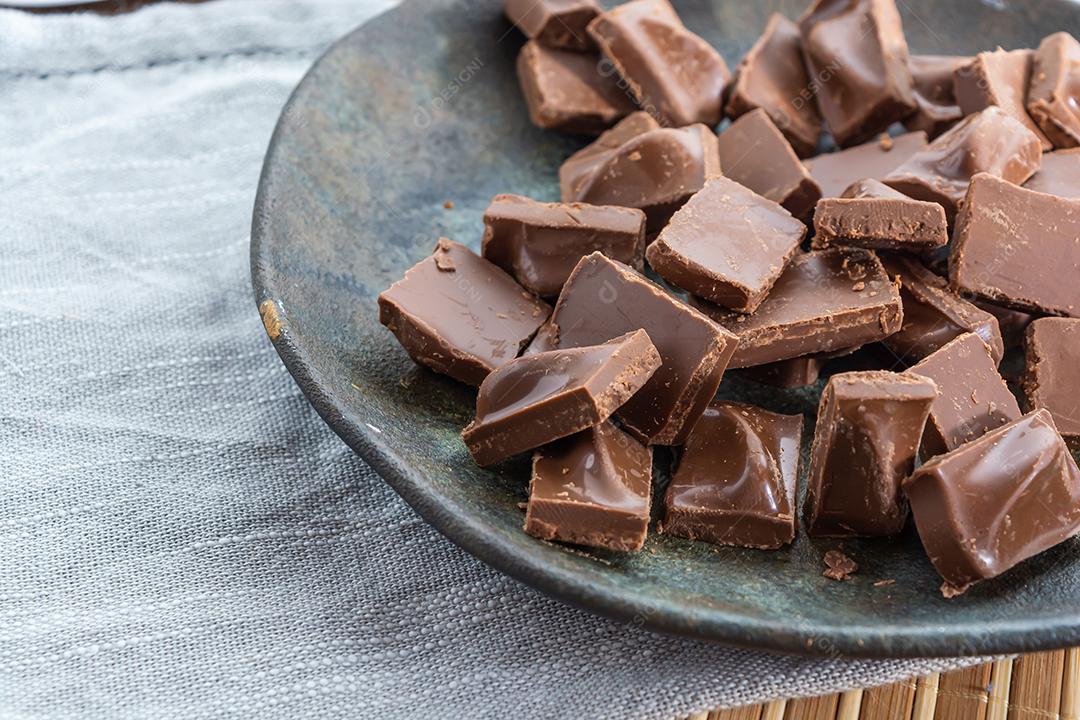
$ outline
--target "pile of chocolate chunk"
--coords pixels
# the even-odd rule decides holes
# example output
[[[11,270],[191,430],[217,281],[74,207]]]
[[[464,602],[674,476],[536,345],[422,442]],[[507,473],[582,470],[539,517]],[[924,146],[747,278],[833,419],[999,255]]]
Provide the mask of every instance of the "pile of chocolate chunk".
[[[818,0],[795,22],[775,14],[732,75],[716,50],[685,27],[668,0],[633,0],[605,12],[592,0],[504,0],[507,18],[528,37],[516,65],[530,117],[539,127],[599,137],[564,161],[559,172],[561,204],[513,195],[496,195],[485,213],[481,255],[447,238],[379,297],[380,317],[416,362],[478,388],[475,419],[461,434],[472,457],[483,467],[533,452],[525,531],[539,538],[629,552],[641,549],[649,532],[654,446],[672,446],[673,465],[655,532],[707,542],[775,550],[795,538],[804,418],[716,398],[726,370],[781,388],[822,386],[801,512],[803,532],[816,537],[890,537],[902,532],[910,516],[949,597],[1071,537],[1080,530],[1080,472],[1070,449],[1080,446],[1080,44],[1068,33],[1049,35],[1035,49],[984,51],[972,57],[910,56],[894,0]],[[1003,357],[1016,359],[1012,392],[1001,371]],[[898,122],[908,134],[887,133]]]

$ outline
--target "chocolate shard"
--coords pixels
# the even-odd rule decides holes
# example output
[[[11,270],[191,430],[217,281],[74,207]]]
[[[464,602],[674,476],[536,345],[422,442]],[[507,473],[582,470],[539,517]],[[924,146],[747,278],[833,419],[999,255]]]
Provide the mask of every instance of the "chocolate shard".
[[[646,538],[650,512],[652,451],[607,421],[541,448],[534,453],[529,497],[524,528],[526,533],[539,538],[627,552],[640,550]]]
[[[1038,410],[923,465],[903,483],[920,538],[933,565],[946,581],[941,591],[949,598],[965,591],[973,582],[991,578],[1075,535],[1080,526],[1080,471],[1059,434],[1048,410]]]
[[[996,317],[955,294],[949,289],[947,281],[929,270],[915,259],[893,254],[882,254],[881,259],[888,273],[900,281],[900,295],[903,305],[903,324],[900,330],[884,339],[882,343],[900,359],[909,365],[932,354],[952,340],[966,333],[975,333],[989,348],[995,365],[1001,362],[1004,352],[1004,343]]]
[[[1022,344],[1026,329],[1034,319],[1032,315],[1000,306],[978,298],[972,298],[972,304],[994,316],[998,323],[1005,351],[1018,347]]]
[[[697,123],[716,125],[721,118],[721,95],[730,75],[722,56],[704,40],[687,29],[668,0],[632,0],[604,13],[589,24],[588,32],[624,80],[640,106],[667,126],[679,127]]]
[[[632,101],[618,85],[617,80],[600,70],[601,57],[597,54],[576,52],[549,48],[530,40],[520,50],[516,63],[519,82],[533,123],[542,128],[587,135],[597,135],[636,109]]]
[[[927,142],[926,133],[919,131],[893,138],[885,135],[876,140],[844,150],[819,155],[804,162],[822,191],[822,197],[839,197],[853,183],[863,179],[881,180],[916,153],[925,149]]]
[[[884,183],[913,198],[941,203],[951,224],[963,200],[973,176],[983,171],[1012,183],[1022,183],[1038,170],[1041,160],[1041,146],[1037,137],[1018,121],[996,106],[991,106],[968,117],[932,142],[926,149],[914,155],[884,178]]]
[[[1026,369],[1023,388],[1028,410],[1043,409],[1049,410],[1059,431],[1072,448],[1080,450],[1080,365],[1077,361],[1077,351],[1080,346],[1080,319],[1062,318],[1041,318],[1033,321],[1027,329],[1025,341],[1026,355]]]
[[[598,253],[594,253],[581,260],[564,286],[552,317],[552,330],[545,333],[545,340],[556,340],[560,348],[574,347],[602,342],[616,335],[641,328],[647,331],[662,359],[662,365],[648,382],[616,413],[625,429],[637,438],[650,444],[677,445],[682,443],[714,395],[737,342],[737,338],[699,312],[666,293],[653,283],[631,269]]]
[[[603,164],[627,141],[649,131],[659,129],[659,124],[646,112],[638,111],[628,115],[608,130],[604,132],[594,141],[569,157],[560,167],[559,175],[561,198],[565,203],[577,198],[583,185],[595,172],[596,168]]]
[[[957,56],[911,55],[908,61],[914,84],[914,94],[918,109],[903,121],[908,130],[924,130],[929,138],[933,139],[960,121],[964,115],[957,103],[954,90],[953,75],[957,68],[971,61],[971,57]]]
[[[766,299],[753,314],[747,315],[723,310],[709,303],[698,300],[694,304],[738,337],[739,343],[728,367],[739,368],[765,364],[811,354],[844,350],[880,340],[898,330],[902,323],[902,307],[898,290],[874,253],[861,249],[834,248],[796,255],[775,284]]]
[[[585,429],[604,421],[646,383],[661,364],[660,356],[644,330],[637,330],[599,345],[555,350],[519,358],[499,367],[482,382],[477,398],[476,417],[462,432],[462,437],[477,464],[486,466]]]
[[[1005,306],[1032,313],[1073,316],[1080,315],[1080,209],[1080,200],[1061,198],[1022,188],[990,175],[980,174],[973,179],[962,212],[958,218],[949,260],[950,277],[953,287]]]
[[[844,147],[864,142],[916,110],[911,74],[908,68],[908,50],[899,14],[892,0],[816,0],[798,21],[809,75],[818,79],[816,90],[818,108],[837,144]]]
[[[531,295],[499,268],[458,243],[440,237],[433,255],[421,261],[378,297],[380,322],[392,331],[411,358],[417,363],[471,385],[479,385],[490,372],[516,357],[551,312],[550,306]]]
[[[1028,114],[1025,105],[1032,65],[1033,53],[1027,49],[1008,51],[999,48],[992,52],[982,52],[954,71],[954,90],[959,107],[965,115],[971,115],[991,106],[998,106],[1007,114],[1021,123],[1037,137],[1043,150],[1051,149],[1052,145]]]
[[[815,384],[818,380],[822,369],[827,361],[826,358],[809,355],[747,368],[742,371],[744,375],[759,383],[781,388],[792,388],[803,387]]]
[[[788,140],[795,152],[804,157],[813,154],[817,146],[822,124],[805,65],[800,34],[797,25],[779,13],[772,13],[763,33],[740,62],[729,86],[725,112],[730,118],[735,119],[758,108],[764,110]]]
[[[900,484],[914,469],[917,450],[931,405],[937,396],[937,388],[932,380],[912,374],[900,374],[882,371],[839,373],[831,377],[821,396],[808,474],[805,507],[807,532],[812,536],[837,537],[894,535],[902,530],[908,514],[907,505],[900,493]]]
[[[1030,116],[1056,148],[1068,148],[1080,145],[1080,43],[1068,32],[1058,32],[1044,38],[1035,53],[1030,82],[1027,95],[1027,110]]]
[[[484,214],[483,256],[511,274],[527,290],[543,297],[557,296],[570,273],[582,257],[596,251],[640,270],[643,265],[645,242],[645,215],[641,210],[612,206],[599,206],[577,203],[543,203],[517,195],[496,195]]]
[[[1028,189],[1061,197],[1076,199],[1080,197],[1080,148],[1072,148],[1065,150],[1060,150],[1043,155],[1040,169],[1024,183],[1023,187]]]
[[[770,200],[778,203],[796,218],[807,219],[821,195],[821,190],[784,136],[765,111],[759,108],[743,115],[718,137],[718,144],[721,168],[724,175]]]
[[[803,419],[801,415],[781,415],[747,405],[725,402],[716,402],[709,406],[694,428],[680,454],[679,462],[666,491],[665,516],[659,530],[666,534],[720,544],[774,550],[791,542],[795,534],[795,494],[800,458]]]
[[[672,218],[646,252],[650,266],[666,281],[717,304],[744,312],[752,312],[762,302],[790,259],[797,252],[807,228],[778,204],[725,177],[707,179],[704,185]]]
[[[594,0],[503,0],[503,9],[508,19],[528,37],[547,47],[580,51],[595,49],[595,45],[586,30],[587,26],[602,10]]]
[[[917,200],[905,196],[873,180],[862,180],[845,190],[844,197],[822,199],[815,208],[813,221],[815,230],[812,247],[819,249],[834,245],[925,253],[945,246],[949,239],[947,222],[943,207],[936,203]]]
[[[1015,398],[998,372],[997,364],[989,348],[977,334],[967,333],[951,341],[913,366],[911,372],[932,379],[938,387],[939,395],[931,408],[920,451],[921,456],[924,460],[950,451],[1020,417],[1021,413]]]

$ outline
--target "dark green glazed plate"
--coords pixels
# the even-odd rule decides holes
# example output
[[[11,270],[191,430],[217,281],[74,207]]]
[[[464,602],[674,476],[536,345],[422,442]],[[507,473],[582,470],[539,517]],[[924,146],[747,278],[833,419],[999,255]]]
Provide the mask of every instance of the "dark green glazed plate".
[[[517,87],[513,63],[522,38],[502,19],[497,0],[408,0],[338,42],[303,79],[281,116],[268,152],[255,207],[252,240],[252,270],[255,293],[265,326],[285,364],[324,420],[429,522],[469,552],[507,574],[574,605],[653,629],[753,648],[803,653],[878,657],[982,654],[1032,650],[1080,644],[1080,542],[1071,541],[950,602],[938,594],[939,579],[911,531],[896,541],[847,541],[843,549],[860,563],[860,573],[846,583],[822,578],[822,555],[838,543],[801,538],[789,549],[773,552],[718,547],[653,534],[640,554],[624,555],[557,546],[524,535],[518,503],[526,498],[527,460],[486,471],[475,466],[457,435],[473,413],[474,391],[415,366],[377,319],[376,295],[431,249],[441,234],[478,248],[483,210],[493,195],[504,191],[557,200],[557,167],[582,142],[531,127]],[[1032,47],[1047,33],[1064,29],[1080,36],[1080,7],[1060,0],[898,0],[913,52],[967,54],[995,46]],[[804,1],[687,0],[675,3],[688,25],[713,43],[733,67],[775,9],[796,18]],[[785,393],[728,375],[720,394],[813,419],[819,388]],[[668,457],[658,453],[661,484]]]

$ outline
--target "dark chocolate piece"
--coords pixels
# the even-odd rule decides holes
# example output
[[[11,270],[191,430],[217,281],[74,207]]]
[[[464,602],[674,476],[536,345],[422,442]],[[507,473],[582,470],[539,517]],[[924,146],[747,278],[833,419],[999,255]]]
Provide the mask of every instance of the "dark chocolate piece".
[[[714,395],[737,342],[737,338],[702,314],[666,293],[653,283],[631,269],[594,252],[579,263],[564,286],[552,317],[553,330],[544,337],[556,339],[561,348],[599,343],[619,334],[640,328],[645,329],[661,355],[662,365],[645,386],[616,413],[625,428],[636,437],[651,444],[677,445],[682,443]]]
[[[1035,53],[1027,99],[1027,112],[1056,148],[1075,147],[1080,144],[1080,43],[1068,32],[1058,32],[1044,38]]]
[[[858,571],[858,566],[856,562],[844,553],[838,550],[829,550],[824,554],[823,561],[827,568],[821,573],[826,578],[837,581],[842,581],[847,580]]]
[[[678,127],[699,123],[715,126],[721,118],[721,95],[730,75],[722,56],[704,40],[687,29],[668,0],[631,0],[600,15],[588,27],[588,32],[623,79],[640,106],[664,125]]]
[[[751,312],[758,307],[798,248],[806,232],[806,227],[780,206],[725,177],[707,179],[704,185],[672,218],[646,252],[650,266],[665,280],[713,303],[745,312]]]
[[[688,437],[666,493],[664,519],[660,529],[663,533],[712,543],[774,550],[791,542],[795,534],[795,492],[799,465],[803,419],[801,415],[780,415],[751,406],[717,401],[709,406]]]
[[[391,330],[413,360],[435,371],[472,385],[479,385],[491,371],[516,357],[551,312],[551,307],[528,293],[501,269],[459,244],[441,237],[433,254],[406,272],[405,276],[379,295],[380,322]]]
[[[818,107],[836,143],[844,147],[864,142],[916,110],[911,74],[908,68],[908,50],[899,14],[892,0],[816,0],[798,21],[810,77],[816,78],[815,89]]]
[[[773,287],[767,298],[753,314],[747,315],[722,310],[709,302],[695,301],[698,307],[739,337],[739,345],[728,365],[733,368],[749,367],[812,354],[843,350],[883,339],[900,328],[902,320],[901,302],[898,290],[874,253],[862,249],[834,248],[796,255]]]
[[[646,538],[650,512],[652,452],[608,421],[539,449],[534,453],[529,498],[524,527],[526,533],[539,538],[622,551],[640,551]]]
[[[1028,189],[1067,198],[1080,198],[1080,147],[1043,154],[1041,168],[1022,186]]]
[[[822,393],[809,466],[805,507],[807,532],[812,536],[888,536],[900,532],[905,524],[908,508],[900,493],[900,483],[914,470],[917,451],[931,405],[938,393],[933,380],[911,374],[900,374],[882,371],[845,372],[832,376]]]
[[[1080,450],[1080,364],[1077,360],[1080,349],[1080,319],[1064,318],[1041,318],[1033,321],[1028,328],[1025,341],[1026,353],[1026,370],[1023,386],[1028,410],[1041,409],[1049,410],[1059,431],[1071,447]]]
[[[721,168],[723,175],[745,186],[759,195],[780,204],[796,218],[807,218],[821,195],[821,190],[784,136],[762,108],[743,115],[718,137],[718,144]]]
[[[983,435],[987,432],[1020,417],[1021,413],[1018,404],[999,373],[996,362],[989,348],[977,334],[967,333],[956,338],[912,367],[911,372],[932,379],[938,387],[939,395],[931,408],[920,451],[921,457],[925,460],[952,450]]]
[[[557,296],[570,273],[582,257],[596,251],[640,270],[643,265],[645,242],[645,216],[641,210],[611,206],[597,206],[578,203],[543,203],[515,195],[497,195],[484,213],[483,256],[513,275],[527,290],[544,297]]]
[[[1008,51],[1000,49],[990,52],[982,52],[954,71],[954,90],[959,107],[965,115],[970,115],[991,106],[998,106],[1007,114],[1017,120],[1038,137],[1043,150],[1051,149],[1052,145],[1029,115],[1025,107],[1032,64],[1033,52],[1027,49]]]
[[[586,30],[587,26],[602,10],[594,0],[503,0],[503,8],[508,19],[528,37],[548,47],[580,51],[596,48]]]
[[[819,155],[804,162],[822,191],[822,197],[839,197],[852,183],[864,179],[880,180],[909,159],[912,155],[925,149],[927,142],[926,133],[919,131],[893,138],[888,136],[848,149]]]
[[[781,388],[792,388],[803,387],[815,384],[818,380],[821,371],[827,361],[826,358],[809,355],[746,368],[742,371],[744,375],[757,382]]]
[[[486,466],[601,423],[644,385],[660,365],[660,357],[645,331],[638,330],[599,345],[555,350],[519,358],[496,369],[481,384],[477,399],[475,420],[462,431],[462,437],[477,464]]]
[[[970,61],[971,57],[957,56],[911,55],[907,61],[913,77],[915,99],[918,107],[915,113],[903,120],[905,127],[910,130],[924,130],[929,138],[933,139],[960,121],[964,115],[957,103],[954,91],[953,74],[957,68]]]
[[[1080,472],[1047,411],[1040,409],[922,466],[903,483],[922,543],[933,565],[947,582],[941,590],[948,598],[963,592],[974,582],[999,575],[1024,560],[1038,554],[1075,535],[1080,527]]]
[[[816,206],[813,219],[815,230],[812,247],[819,249],[835,245],[925,253],[945,246],[949,240],[947,223],[944,210],[939,204],[909,198],[874,180],[863,180],[845,190],[844,197],[822,199]]]
[[[646,112],[638,111],[630,114],[608,130],[603,133],[594,141],[569,157],[560,167],[559,175],[561,198],[565,203],[577,198],[585,182],[592,177],[596,169],[609,159],[622,145],[631,139],[652,130],[659,129],[659,124]]]
[[[1022,183],[1038,170],[1041,160],[1041,148],[1038,138],[1019,122],[994,105],[968,117],[935,140],[921,152],[915,154],[884,178],[884,183],[913,198],[941,203],[951,224],[963,200],[972,176],[984,171],[1012,183]]]
[[[797,25],[779,13],[772,13],[763,33],[739,63],[729,88],[725,112],[732,120],[758,108],[763,109],[789,141],[796,153],[804,157],[814,153],[821,131],[822,123],[804,62],[800,33]]]
[[[962,211],[958,219],[949,261],[950,277],[953,286],[1001,305],[1032,313],[1077,316],[1080,312],[1080,200],[1062,198],[1025,189],[993,176],[981,174],[973,179]]]
[[[522,47],[517,59],[517,71],[520,85],[533,123],[542,128],[589,135],[599,134],[635,109],[633,102],[610,75],[606,75],[599,71],[600,55],[548,48],[530,40]]]

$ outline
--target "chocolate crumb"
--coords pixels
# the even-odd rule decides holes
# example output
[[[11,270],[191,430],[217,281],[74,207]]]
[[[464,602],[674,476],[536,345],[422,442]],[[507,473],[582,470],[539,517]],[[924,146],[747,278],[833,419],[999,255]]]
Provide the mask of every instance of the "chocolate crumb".
[[[879,145],[882,150],[887,152],[891,150],[894,144],[893,138],[886,133],[882,133],[879,138]]]
[[[896,580],[894,579],[884,579],[874,582],[873,585],[875,587],[880,587],[889,586],[895,584]]]
[[[455,205],[453,201],[451,200],[446,200],[443,204],[443,208],[446,209],[454,209]]]
[[[824,557],[824,562],[827,567],[822,573],[824,577],[838,581],[848,580],[850,576],[858,571],[858,565],[849,557],[838,550],[829,550]]]

